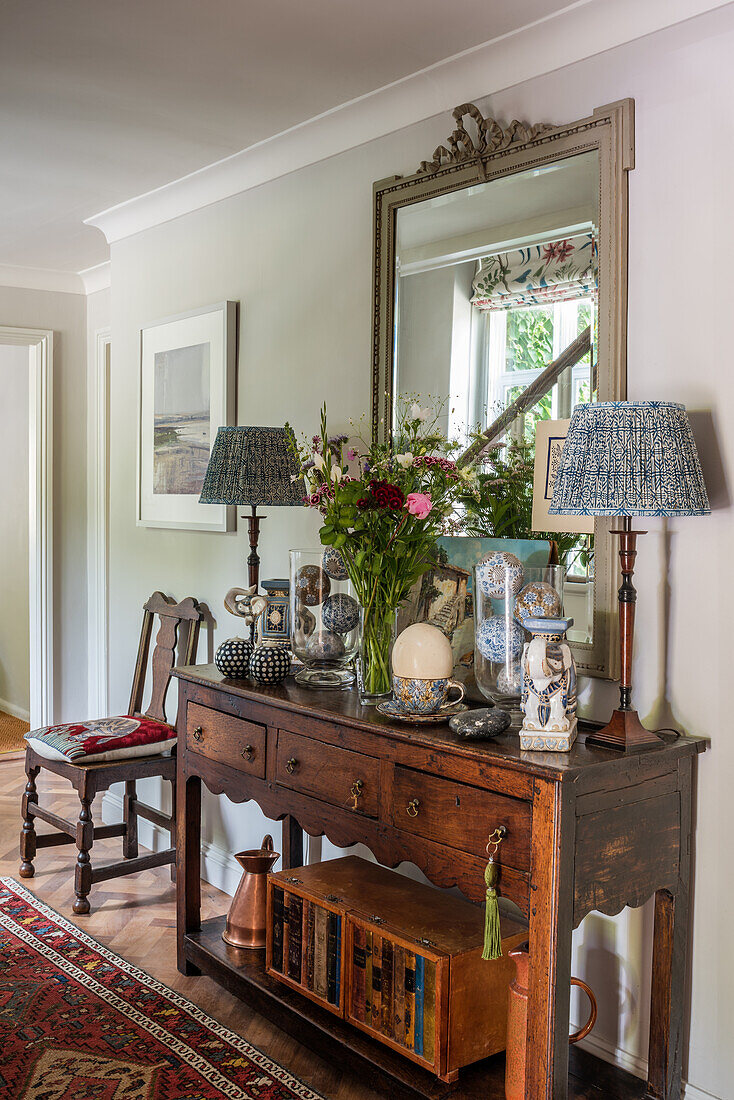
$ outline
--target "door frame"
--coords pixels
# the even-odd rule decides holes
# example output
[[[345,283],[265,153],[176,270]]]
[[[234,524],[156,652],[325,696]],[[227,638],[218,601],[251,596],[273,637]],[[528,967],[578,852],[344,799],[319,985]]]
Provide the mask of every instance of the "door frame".
[[[29,534],[30,724],[32,729],[52,724],[54,720],[54,693],[53,664],[54,642],[53,591],[53,331],[0,326],[0,345],[25,346],[28,350],[29,384]]]
[[[108,591],[109,489],[108,484],[109,462],[109,382],[111,347],[111,331],[106,327],[96,330],[89,344],[87,388],[87,502],[88,614],[88,703],[90,716],[107,715],[109,708],[108,627]]]

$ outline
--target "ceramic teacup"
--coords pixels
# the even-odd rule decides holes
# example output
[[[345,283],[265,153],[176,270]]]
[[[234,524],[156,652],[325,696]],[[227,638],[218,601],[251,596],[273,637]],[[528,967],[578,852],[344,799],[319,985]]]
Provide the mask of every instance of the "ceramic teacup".
[[[465,690],[463,685],[457,681],[447,677],[437,678],[424,678],[393,676],[393,693],[395,701],[405,712],[417,715],[431,715],[458,703],[464,698]],[[448,699],[451,691],[459,693],[454,698]]]

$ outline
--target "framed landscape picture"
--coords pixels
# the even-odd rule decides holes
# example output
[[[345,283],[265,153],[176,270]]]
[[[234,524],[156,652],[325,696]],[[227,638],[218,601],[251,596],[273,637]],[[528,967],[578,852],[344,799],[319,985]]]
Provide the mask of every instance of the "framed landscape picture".
[[[235,409],[235,359],[237,302],[225,302],[150,324],[141,330],[138,450],[138,507],[137,522],[140,526],[219,531],[232,530],[234,516],[231,507],[198,503],[217,428],[233,424]]]

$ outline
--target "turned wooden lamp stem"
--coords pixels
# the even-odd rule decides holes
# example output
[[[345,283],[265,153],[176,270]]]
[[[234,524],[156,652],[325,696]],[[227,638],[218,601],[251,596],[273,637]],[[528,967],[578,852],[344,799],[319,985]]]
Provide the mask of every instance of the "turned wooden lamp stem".
[[[260,559],[257,551],[260,531],[260,522],[266,518],[257,514],[257,506],[252,504],[250,515],[241,517],[247,519],[250,553],[247,559],[249,586],[255,588],[255,594],[257,594],[259,583]],[[253,621],[250,626],[251,641],[254,641],[255,631],[255,622]]]

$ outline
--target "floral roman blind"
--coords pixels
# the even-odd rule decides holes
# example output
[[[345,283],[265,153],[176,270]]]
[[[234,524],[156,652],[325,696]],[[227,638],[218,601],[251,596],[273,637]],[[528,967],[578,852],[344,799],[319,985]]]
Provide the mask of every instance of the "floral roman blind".
[[[589,232],[560,240],[488,256],[481,259],[480,268],[473,282],[474,293],[471,303],[483,311],[505,310],[524,306],[541,305],[594,295],[597,290],[597,248],[594,234]]]

